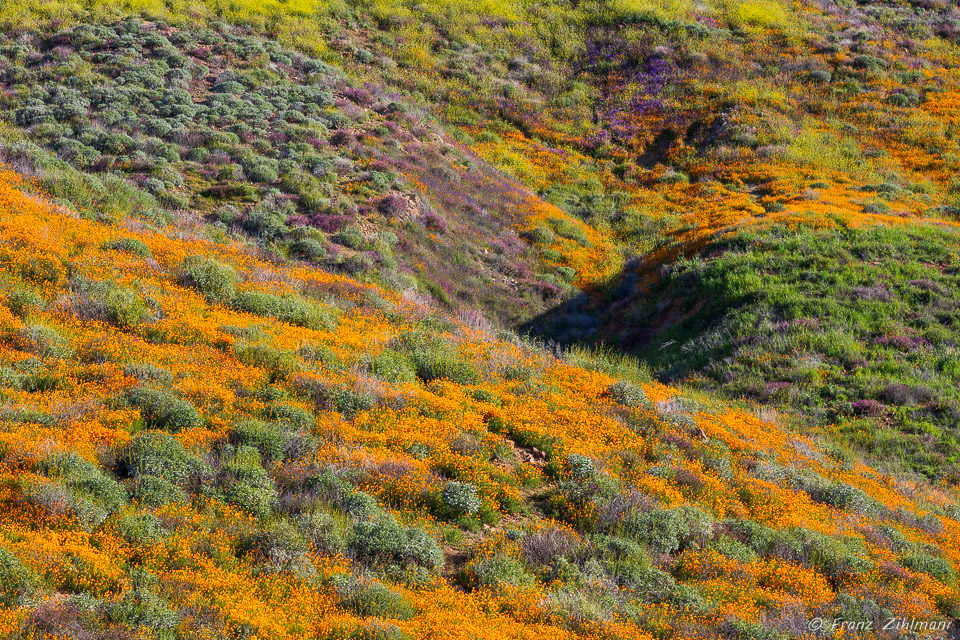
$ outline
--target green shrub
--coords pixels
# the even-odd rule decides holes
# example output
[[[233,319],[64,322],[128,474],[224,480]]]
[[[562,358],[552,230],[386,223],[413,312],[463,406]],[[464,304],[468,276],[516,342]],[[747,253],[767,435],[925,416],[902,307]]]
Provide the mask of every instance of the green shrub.
[[[624,406],[634,408],[641,408],[652,406],[641,386],[624,381],[620,381],[611,385],[608,389],[609,394],[615,401]]]
[[[174,503],[180,503],[186,501],[186,494],[182,488],[161,477],[146,475],[135,477],[130,484],[130,491],[134,500],[143,505],[158,506]]]
[[[73,353],[73,348],[69,341],[54,328],[38,323],[27,323],[20,331],[20,338],[26,349],[36,355],[55,358],[63,358],[70,357]]]
[[[326,368],[332,370],[342,370],[346,367],[338,355],[328,346],[323,344],[304,344],[298,351],[298,355],[305,360],[309,362],[322,364]]]
[[[659,553],[670,554],[706,538],[712,537],[712,521],[709,515],[695,507],[685,505],[672,509],[655,509],[635,515],[622,525],[627,533]]]
[[[337,313],[330,307],[310,301],[300,296],[292,295],[277,296],[265,293],[253,291],[247,291],[236,294],[231,302],[231,306],[237,310],[277,319],[294,325],[317,330],[331,330],[335,328]]]
[[[475,400],[482,403],[491,404],[498,406],[502,404],[500,397],[495,393],[486,389],[475,389],[470,391],[469,392],[469,396]]]
[[[284,236],[289,230],[286,225],[287,215],[283,207],[274,202],[268,202],[252,208],[246,216],[243,222],[243,227],[250,233],[258,237],[263,241],[268,242],[277,240]]]
[[[806,564],[817,568],[836,585],[872,570],[873,566],[861,541],[854,538],[835,538],[804,529],[796,528],[789,533],[801,544],[801,559]]]
[[[529,234],[531,242],[538,245],[546,245],[553,244],[556,240],[554,232],[550,229],[546,227],[535,227]]]
[[[204,471],[200,460],[185,450],[177,439],[167,433],[159,432],[142,432],[135,435],[115,453],[117,474],[123,477],[133,477],[146,476],[162,478],[171,483],[181,483],[194,475],[202,475]]]
[[[889,214],[891,210],[890,205],[880,200],[872,200],[864,204],[863,209],[864,213],[877,214]]]
[[[250,155],[240,160],[247,178],[253,182],[266,183],[271,183],[276,181],[279,177],[279,164],[274,160],[260,156]]]
[[[733,640],[787,640],[791,637],[788,634],[776,631],[765,626],[759,622],[748,622],[740,620],[732,620],[724,622],[721,626],[721,637]]]
[[[367,393],[349,387],[344,385],[336,385],[338,386],[328,387],[325,393],[323,402],[325,406],[334,409],[347,417],[352,417],[358,413],[372,409],[376,404],[376,398]]]
[[[650,382],[653,378],[648,366],[640,361],[637,357],[626,354],[621,350],[615,350],[604,347],[594,348],[572,345],[564,352],[564,359],[568,364],[593,371],[600,371],[614,378],[634,384],[645,382]]]
[[[813,501],[839,509],[859,513],[876,513],[881,505],[870,497],[859,488],[843,483],[835,483],[815,474],[806,474],[797,478],[796,483],[798,487],[809,495]]]
[[[277,506],[278,495],[275,484],[262,465],[260,452],[255,448],[247,446],[233,447],[227,444],[221,452],[222,461],[220,479],[224,495],[227,501],[261,519],[267,518]]]
[[[481,381],[481,376],[473,365],[461,359],[456,347],[442,339],[417,332],[403,334],[391,342],[391,346],[400,351],[408,354],[418,377],[425,382],[444,379],[464,385],[476,384]]]
[[[342,384],[329,384],[323,381],[315,379],[303,379],[300,384],[301,388],[308,393],[320,409],[338,411],[346,417],[351,417],[360,412],[371,409],[375,406],[377,401],[375,397],[363,392]]]
[[[560,278],[565,282],[569,283],[573,282],[576,278],[576,270],[571,267],[565,266],[561,266],[557,268],[557,273]]]
[[[75,520],[86,530],[91,531],[104,522],[110,514],[124,505],[126,501],[126,493],[116,480],[105,474],[95,465],[73,454],[53,454],[40,462],[39,470],[52,479],[46,482],[30,478],[21,479],[21,489],[24,500],[39,507],[52,516],[67,516]]]
[[[292,352],[279,349],[266,344],[237,342],[234,346],[234,351],[241,362],[248,365],[262,368],[267,370],[271,382],[285,380],[300,369],[300,364]]]
[[[405,529],[391,517],[384,517],[378,520],[358,522],[354,527],[353,539],[350,547],[362,560],[411,564],[435,570],[443,566],[444,560],[443,554],[438,544],[424,530],[414,527]]]
[[[148,387],[137,387],[129,390],[126,395],[129,402],[140,410],[142,425],[147,429],[158,429],[170,431],[177,431],[199,427],[202,423],[201,417],[194,406],[188,402],[162,390]]]
[[[814,70],[809,73],[808,77],[811,82],[820,83],[826,83],[832,81],[833,75],[830,71],[824,70]]]
[[[5,548],[0,547],[0,603],[9,608],[14,608],[20,606],[25,598],[32,596],[37,590],[39,586],[39,578],[18,559]]]
[[[475,485],[468,483],[463,483],[455,481],[447,481],[442,490],[440,496],[444,511],[452,517],[460,517],[475,514],[480,508],[482,503]]]
[[[316,420],[312,412],[298,406],[280,403],[272,403],[265,408],[262,415],[265,419],[285,425],[290,428],[296,430],[311,430],[316,427]]]
[[[242,541],[238,548],[242,555],[253,554],[281,570],[296,570],[301,568],[305,560],[304,555],[308,548],[307,542],[297,528],[283,520],[277,520],[269,524],[263,529],[256,532]]]
[[[354,627],[341,627],[333,631],[327,640],[413,640],[413,636],[395,625],[386,621],[373,619]]]
[[[24,264],[20,265],[17,270],[22,278],[28,282],[39,286],[56,283],[60,280],[62,267],[60,263],[51,258],[42,256],[37,256],[36,258]]]
[[[217,176],[219,180],[235,180],[239,178],[241,169],[240,165],[231,163],[220,166]],[[223,207],[216,213],[219,220],[226,222],[231,222],[237,218],[234,215],[232,220],[224,220],[221,212],[227,207]],[[229,207],[232,209],[236,210],[234,207]]]
[[[154,514],[148,512],[144,513],[129,513],[122,516],[117,522],[117,530],[120,535],[128,544],[135,546],[156,544],[160,542],[166,537],[167,533],[159,519]]]
[[[563,219],[557,218],[551,220],[555,231],[559,235],[564,238],[572,240],[583,246],[588,247],[592,246],[583,229],[571,221]]]
[[[327,256],[327,248],[317,240],[313,238],[305,238],[296,242],[294,246],[295,253],[305,259],[310,260],[321,260]]]
[[[59,424],[56,417],[48,413],[34,410],[19,408],[12,409],[8,408],[0,409],[0,420],[6,422],[36,424],[46,427],[55,427]]]
[[[413,618],[416,612],[412,604],[399,592],[379,582],[366,582],[358,580],[351,575],[340,579],[335,582],[337,592],[340,598],[342,606],[362,617],[374,617],[388,619],[407,620]]]
[[[181,263],[179,270],[179,281],[184,285],[195,289],[205,297],[210,303],[225,303],[233,300],[237,277],[233,269],[216,261],[198,256],[190,256]]]
[[[380,504],[376,498],[365,492],[357,490],[344,494],[339,502],[339,507],[344,511],[356,519],[362,519],[369,518],[381,512]]]
[[[570,477],[576,480],[584,481],[593,478],[598,472],[595,462],[591,459],[580,454],[569,454],[566,459],[566,465]]]
[[[733,475],[731,464],[731,457],[729,448],[721,442],[712,440],[699,447],[697,452],[703,465],[704,469],[709,470],[716,474],[719,478],[729,481]]]
[[[410,361],[405,355],[391,349],[385,349],[375,356],[370,363],[371,372],[378,377],[386,382],[395,383],[413,382],[418,378]]]
[[[363,246],[364,238],[361,229],[356,225],[351,224],[346,227],[337,234],[334,238],[336,242],[351,249],[358,250]]]
[[[119,285],[111,281],[90,281],[77,277],[70,283],[74,294],[72,298],[72,307],[74,314],[84,319],[95,319],[107,322],[123,329],[133,328],[150,314],[147,306],[136,291]]]
[[[7,295],[6,304],[13,314],[21,318],[24,318],[41,310],[44,304],[43,298],[33,289],[21,287],[17,287]]]
[[[138,585],[133,589],[126,591],[120,599],[109,603],[105,607],[108,620],[115,623],[120,623],[134,629],[140,629],[149,630],[150,635],[161,640],[174,638],[174,632],[179,623],[179,617],[166,601],[145,585]]]
[[[341,265],[345,271],[353,275],[358,275],[366,273],[372,270],[376,264],[373,259],[369,254],[363,253],[357,253],[346,258]]]
[[[924,573],[946,584],[953,584],[956,579],[955,571],[951,563],[944,558],[921,553],[914,553],[909,555],[904,556],[902,562],[903,566],[914,571]]]
[[[165,385],[169,385],[173,383],[174,377],[170,371],[164,368],[145,362],[140,363],[131,363],[123,366],[123,371],[125,375],[132,376],[142,383],[159,383]]]
[[[42,460],[39,466],[40,470],[49,477],[57,480],[76,496],[89,499],[110,512],[116,511],[126,504],[126,493],[120,484],[96,465],[72,453],[57,453],[48,456]]]
[[[320,512],[296,514],[295,524],[316,551],[329,554],[343,554],[347,548],[347,540],[351,532],[349,523],[342,517],[338,519],[335,515]]]
[[[550,262],[560,262],[564,260],[563,254],[558,251],[551,249],[545,249],[540,252],[540,257],[544,260]]]
[[[887,99],[889,104],[898,107],[909,107],[915,102],[911,97],[901,92],[890,94]]]
[[[103,302],[105,306],[106,319],[115,326],[126,329],[133,328],[149,315],[149,311],[140,296],[133,290],[120,287],[109,287],[103,294]]]
[[[855,67],[873,71],[887,67],[886,61],[879,57],[868,55],[859,55],[854,58],[853,63]]]
[[[214,214],[215,220],[224,224],[228,225],[238,221],[240,217],[240,212],[234,205],[222,205]]]
[[[782,212],[786,210],[786,205],[780,202],[776,201],[768,201],[763,204],[764,208],[767,212],[773,213],[777,213]]]
[[[236,425],[230,435],[230,443],[237,445],[246,445],[256,448],[265,460],[270,461],[282,460],[284,456],[285,435],[279,425],[263,422],[248,420]]]
[[[515,557],[498,554],[482,558],[468,565],[463,574],[461,579],[468,587],[476,589],[495,589],[504,585],[516,587],[530,587],[535,585],[535,578],[526,571],[522,563]]]

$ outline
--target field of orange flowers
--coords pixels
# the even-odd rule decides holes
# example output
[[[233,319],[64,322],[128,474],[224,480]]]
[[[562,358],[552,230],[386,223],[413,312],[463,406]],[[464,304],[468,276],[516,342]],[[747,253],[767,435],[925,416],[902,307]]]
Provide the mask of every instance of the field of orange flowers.
[[[958,125],[960,13],[948,3],[717,0],[475,1],[21,0],[0,9],[0,256],[0,638],[18,639],[626,639],[951,638],[960,619],[960,395],[960,213]],[[923,626],[883,629],[893,619]],[[520,324],[544,344],[513,333]]]
[[[793,636],[813,616],[882,618],[887,612],[934,621],[960,614],[954,567],[960,562],[960,514],[954,493],[884,476],[765,419],[721,406],[701,406],[668,387],[614,378],[456,324],[382,289],[308,269],[271,266],[234,244],[218,245],[167,232],[89,222],[43,199],[9,171],[2,175],[3,361],[3,514],[0,523],[4,637],[200,637],[556,638],[701,637],[705,632],[754,633],[763,626]],[[186,277],[192,255],[220,266],[238,292],[306,301],[322,321],[285,320],[238,310],[197,274]],[[125,315],[102,310],[94,282],[123,291]],[[405,554],[377,536],[377,527],[411,527]],[[443,360],[420,364],[414,337],[444,343]],[[175,481],[177,464],[197,467],[189,481]],[[160,439],[166,444],[144,460],[133,455]],[[137,391],[165,394],[160,406],[144,401]],[[278,430],[255,430],[258,419]]]

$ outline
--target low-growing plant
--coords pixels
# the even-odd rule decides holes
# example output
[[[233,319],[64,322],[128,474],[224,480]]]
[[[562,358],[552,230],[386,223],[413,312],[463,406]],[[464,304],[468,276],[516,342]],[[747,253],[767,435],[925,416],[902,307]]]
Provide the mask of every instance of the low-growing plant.
[[[655,509],[635,515],[623,524],[623,531],[659,553],[670,554],[689,546],[697,546],[712,536],[713,526],[712,518],[698,507],[682,506],[671,509]]]
[[[144,428],[165,430],[174,432],[199,427],[202,423],[202,418],[194,406],[187,401],[163,390],[150,387],[136,387],[129,390],[126,395],[128,402],[140,411],[141,421]]]
[[[293,521],[316,551],[332,555],[343,554],[347,549],[347,541],[352,534],[352,527],[347,518],[334,513],[317,512],[298,514]]]
[[[956,580],[956,574],[954,568],[950,562],[944,558],[922,553],[914,553],[904,556],[902,561],[903,565],[909,569],[932,576],[934,578],[946,584],[953,584]]]
[[[395,339],[391,344],[397,350],[408,355],[419,378],[426,383],[440,378],[461,384],[477,384],[481,379],[479,372],[472,364],[462,359],[454,346],[442,338],[429,336],[421,333],[406,333]]]
[[[261,454],[256,448],[243,445],[235,448],[227,444],[220,452],[221,464],[218,481],[227,501],[261,519],[265,519],[274,511],[278,504],[278,493],[275,484],[262,465]]]
[[[13,314],[21,318],[24,318],[41,310],[44,305],[44,300],[33,288],[17,287],[7,295],[5,302],[7,306]]]
[[[284,455],[286,435],[281,427],[276,424],[250,420],[246,420],[235,425],[229,439],[231,443],[240,446],[246,445],[256,448],[260,453],[264,460],[269,461],[283,460]]]
[[[29,322],[19,331],[19,337],[21,342],[27,350],[40,356],[54,358],[62,358],[69,357],[74,351],[72,344],[61,332],[54,328],[41,323]]]
[[[38,590],[40,583],[38,576],[24,565],[19,558],[0,546],[0,603],[7,607],[14,608],[23,604],[25,599],[29,598]]]
[[[445,564],[443,554],[437,542],[422,529],[415,527],[403,527],[391,517],[385,516],[378,519],[359,522],[354,527],[353,538],[349,547],[362,559],[368,561],[419,565],[429,570],[437,570]]]
[[[378,582],[356,580],[353,576],[335,580],[335,587],[341,602],[344,607],[362,617],[373,617],[387,619],[407,620],[412,618],[417,611],[410,602],[398,591]]]
[[[503,554],[496,554],[479,558],[468,564],[461,573],[460,580],[467,587],[473,589],[497,589],[503,586],[522,588],[528,588],[534,586],[536,582],[534,576],[527,572],[523,565],[517,558]]]
[[[214,260],[196,256],[190,256],[181,263],[178,272],[178,278],[181,284],[195,289],[205,297],[210,303],[226,303],[233,300],[237,277],[233,269]]]
[[[245,364],[265,369],[269,372],[269,378],[271,382],[288,379],[300,369],[300,365],[293,353],[264,343],[248,343],[240,341],[234,345],[234,350],[239,360]]]
[[[386,382],[395,383],[413,382],[418,378],[410,361],[405,355],[391,349],[385,349],[370,360],[370,368],[372,373]]]
[[[473,484],[460,482],[451,480],[446,483],[440,493],[440,498],[444,512],[455,518],[472,515],[478,512],[482,504],[477,489]]]

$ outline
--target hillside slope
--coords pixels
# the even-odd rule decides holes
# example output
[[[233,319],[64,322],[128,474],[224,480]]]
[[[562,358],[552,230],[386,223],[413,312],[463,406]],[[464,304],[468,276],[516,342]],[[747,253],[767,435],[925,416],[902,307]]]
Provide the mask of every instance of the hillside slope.
[[[8,124],[3,152],[7,161],[25,173],[38,176],[45,189],[94,219],[109,220],[131,215],[157,227],[173,224],[183,231],[217,239],[246,238],[274,261],[298,260],[438,300],[451,310],[481,312],[496,322],[513,325],[546,309],[569,290],[578,273],[540,261],[519,236],[536,221],[552,218],[582,235],[579,224],[449,139],[430,115],[400,96],[375,85],[350,80],[341,69],[281,46],[251,30],[226,26],[177,28],[133,18],[54,31],[7,31],[0,46],[0,108]],[[610,262],[605,242],[594,235],[587,262]]]
[[[951,637],[960,619],[959,281],[956,111],[959,11],[949,3],[716,0],[473,1],[21,0],[0,9],[0,342],[0,638],[380,639],[518,638],[782,640],[817,637]],[[925,629],[881,630],[891,617],[924,622]],[[812,620],[847,622],[855,629],[812,628]]]
[[[327,638],[672,637],[721,632],[745,638],[798,634],[808,616],[884,618],[888,611],[940,621],[960,615],[955,573],[960,557],[960,514],[955,495],[882,476],[857,461],[741,411],[699,405],[658,384],[617,379],[469,329],[376,287],[303,267],[269,265],[238,244],[217,244],[91,222],[21,191],[16,176],[5,172],[0,183],[0,265],[2,269],[3,509],[0,521],[4,637],[314,637]]]
[[[429,296],[479,327],[490,321],[563,345],[600,343],[650,358],[659,380],[671,383],[694,380],[714,393],[766,403],[794,416],[799,426],[832,434],[890,468],[953,483],[958,459],[951,423],[957,376],[929,350],[953,352],[959,343],[949,313],[925,313],[902,324],[897,301],[851,299],[850,291],[879,291],[889,287],[859,252],[873,243],[871,227],[907,228],[891,251],[912,253],[910,236],[952,246],[957,204],[958,11],[948,3],[713,0],[701,3],[630,0],[579,2],[420,3],[409,1],[290,3],[116,1],[84,5],[44,1],[8,3],[0,11],[5,30],[3,97],[7,159],[76,207],[135,213],[208,237],[246,237],[274,261],[302,260],[415,296]],[[725,271],[734,233],[755,239],[775,255],[783,233],[818,231],[840,261],[819,264],[818,278],[852,260],[850,288],[788,286],[792,310],[763,294],[739,313],[746,298],[735,284],[718,307],[697,303],[712,288],[690,278],[681,294],[669,276],[688,258]],[[886,324],[839,337],[826,328],[803,344],[772,345],[763,333],[802,307],[806,324],[830,328],[864,316],[863,306],[885,305]],[[790,368],[727,362],[754,358],[735,345],[708,349],[697,359],[679,355],[730,330],[763,358],[769,348]],[[938,250],[918,258],[917,281],[936,281],[947,308],[958,298],[952,279],[936,277]],[[874,372],[883,371],[892,359],[890,380],[850,383],[851,363],[865,360]],[[783,391],[796,382],[812,378],[832,381],[798,393]],[[749,385],[725,384],[746,370]],[[835,304],[817,305],[822,295],[836,297]],[[884,391],[891,383],[905,386],[904,393]]]

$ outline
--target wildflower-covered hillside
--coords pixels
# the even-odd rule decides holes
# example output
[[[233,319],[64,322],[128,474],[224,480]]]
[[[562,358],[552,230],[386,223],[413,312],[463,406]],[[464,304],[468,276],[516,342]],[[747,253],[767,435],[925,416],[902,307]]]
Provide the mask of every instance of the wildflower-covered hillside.
[[[305,267],[276,267],[242,247],[92,221],[21,190],[24,185],[9,171],[0,180],[2,304],[2,514],[0,518],[0,584],[5,637],[322,638],[676,637],[718,632],[746,637],[795,635],[814,614],[880,619],[892,612],[945,620],[960,614],[955,568],[960,560],[960,510],[953,495],[879,474],[854,459],[748,413],[688,398],[671,388],[643,381],[628,360],[564,362],[513,341],[469,329],[380,288]]]
[[[9,126],[2,132],[5,160],[26,174],[38,176],[47,191],[92,219],[111,220],[130,215],[160,227],[173,223],[221,242],[242,237],[276,261],[302,261],[372,280],[397,290],[418,291],[453,311],[480,312],[509,325],[531,317],[558,300],[577,278],[577,269],[542,262],[519,236],[542,218],[589,243],[581,225],[443,136],[434,118],[421,108],[384,88],[349,80],[341,69],[283,46],[250,30],[222,25],[180,27],[135,18],[104,24],[84,24],[52,32],[4,32],[0,62],[1,109]],[[595,234],[586,261],[604,263],[612,249]]]
[[[960,215],[956,129],[960,12],[948,2],[794,0],[473,0],[95,0],[18,0],[0,8],[0,639],[627,639],[950,638],[960,621],[960,393]],[[890,618],[926,624],[888,629]]]
[[[958,473],[954,353],[959,338],[950,311],[958,297],[950,277],[958,205],[956,111],[959,13],[950,3],[751,0],[536,2],[220,2],[215,0],[66,2],[23,0],[0,8],[4,31],[0,102],[4,158],[57,198],[94,218],[135,217],[220,241],[243,239],[276,263],[306,263],[435,302],[474,326],[521,327],[546,342],[605,345],[640,355],[662,382],[691,382],[713,394],[772,405],[794,417],[802,428],[824,430],[890,469],[954,481]],[[833,248],[821,261],[780,255],[781,236],[795,233]],[[751,242],[754,283],[740,283],[738,249]],[[878,226],[902,230],[891,251],[874,241]],[[937,298],[921,313],[903,315],[917,295]],[[838,283],[798,287],[796,279],[830,280],[839,269]],[[788,324],[805,335],[770,340]]]

